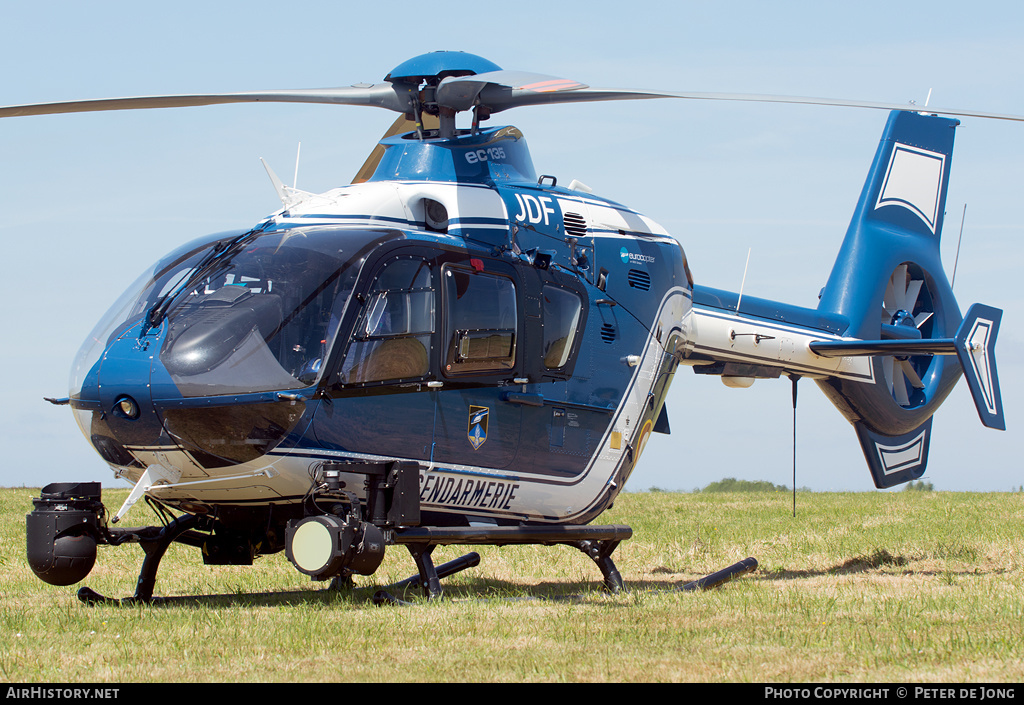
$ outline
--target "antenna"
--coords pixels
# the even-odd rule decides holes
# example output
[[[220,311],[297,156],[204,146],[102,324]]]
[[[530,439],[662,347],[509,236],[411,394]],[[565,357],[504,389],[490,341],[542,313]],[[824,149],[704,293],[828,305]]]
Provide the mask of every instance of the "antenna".
[[[796,424],[797,395],[798,383],[800,376],[791,374],[789,377],[792,383],[792,392],[793,426],[793,469],[792,473],[793,477],[793,517],[796,517],[796,461],[797,445],[796,440],[797,422]]]
[[[298,144],[296,159],[294,174],[293,183],[293,189],[297,189],[297,180],[299,165],[299,160],[301,149],[301,141]]]
[[[932,88],[930,88],[923,106],[923,108],[927,108],[928,104],[929,104],[932,93]],[[922,110],[917,113],[921,115],[926,115],[928,114],[926,110]],[[916,100],[910,100],[910,105],[916,105]]]
[[[745,285],[745,280],[747,275],[747,271],[749,264],[751,249],[752,248],[748,248],[748,252],[745,265],[744,272],[738,297],[737,302],[735,314],[738,316],[740,312],[740,305],[742,300],[743,292]]]
[[[965,202],[962,217],[956,253],[950,286],[951,290],[953,288],[953,284],[955,281],[955,277],[963,231],[967,204]]]

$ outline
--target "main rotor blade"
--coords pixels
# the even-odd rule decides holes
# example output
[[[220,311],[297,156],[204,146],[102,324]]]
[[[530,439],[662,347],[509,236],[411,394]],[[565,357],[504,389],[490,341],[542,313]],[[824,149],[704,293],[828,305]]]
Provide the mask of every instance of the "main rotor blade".
[[[495,71],[469,76],[445,78],[437,87],[437,105],[461,112],[479,104],[493,113],[515,107],[544,104],[673,98],[678,99],[781,103],[897,110],[915,110],[923,113],[1019,121],[1024,121],[1024,116],[960,109],[946,109],[903,104],[808,97],[737,93],[684,92],[640,89],[610,89],[594,88],[573,80],[517,71]],[[401,113],[413,113],[415,96],[421,86],[400,81],[372,85],[362,84],[349,87],[300,90],[285,89],[256,92],[182,95],[162,95],[30,104],[0,107],[0,117],[10,117],[99,111],[185,107],[235,103],[264,102],[290,102],[355,105],[379,107]]]
[[[361,85],[344,88],[334,88],[293,90],[289,89],[244,93],[143,96],[33,104],[0,107],[0,117],[11,117],[101,111],[187,107],[234,103],[271,102],[289,102],[355,105],[379,107],[403,113],[409,110],[409,96],[411,89],[389,83],[370,85]]]
[[[862,108],[889,110],[914,111],[926,114],[946,115],[995,119],[1024,122],[1024,116],[1019,115],[995,113],[966,109],[926,107],[910,103],[895,103],[824,98],[816,97],[785,96],[756,94],[659,92],[645,91],[643,97],[669,97],[699,100],[717,100],[751,102],[764,102]]]
[[[500,70],[475,75],[446,78],[440,82],[436,92],[437,104],[459,111],[467,110],[473,107],[481,93],[486,89],[488,94],[480,101],[494,113],[495,112],[520,105],[531,104],[525,101],[529,96],[537,94],[562,93],[589,87],[577,81],[558,77],[521,71]]]
[[[635,89],[611,89],[595,88],[567,79],[555,79],[534,74],[531,76],[560,82],[545,84],[541,81],[523,85],[518,82],[490,82],[476,90],[480,102],[493,113],[519,106],[544,104],[668,98],[698,100],[780,103],[895,110],[919,111],[923,113],[1007,120],[1024,122],[1024,116],[963,109],[948,109],[917,106],[911,103],[893,103],[812,97],[741,93],[687,92]],[[477,83],[493,74],[447,79],[442,84],[464,82]],[[493,72],[496,78],[506,78],[502,74],[511,74],[516,72]]]

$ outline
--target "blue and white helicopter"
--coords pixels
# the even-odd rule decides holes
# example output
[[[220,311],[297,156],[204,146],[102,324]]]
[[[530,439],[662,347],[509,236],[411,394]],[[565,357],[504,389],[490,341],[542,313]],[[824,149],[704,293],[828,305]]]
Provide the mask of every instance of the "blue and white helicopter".
[[[818,99],[591,88],[572,80],[505,70],[473,54],[436,51],[396,66],[382,83],[324,90],[123,98],[0,108],[0,117],[76,112],[275,101],[377,106],[400,114],[352,184],[314,195],[286,186],[267,168],[284,206],[248,230],[205,236],[176,248],[133,283],[98,324],[75,360],[68,403],[84,435],[117,476],[135,484],[126,502],[109,515],[98,483],[54,483],[44,488],[27,518],[28,563],[42,580],[55,585],[77,584],[92,570],[100,544],[141,543],[146,555],[133,600],[151,601],[160,558],[175,540],[199,548],[206,563],[242,565],[281,549],[301,573],[339,585],[377,571],[388,545],[406,545],[419,571],[410,581],[431,597],[441,594],[440,578],[476,563],[475,554],[435,567],[430,553],[441,544],[566,544],[593,558],[611,590],[623,587],[611,554],[632,529],[592,524],[621,491],[652,432],[669,433],[665,394],[680,365],[743,388],[759,378],[812,378],[854,427],[877,488],[889,487],[921,477],[926,467],[933,415],[963,372],[984,425],[1004,429],[994,352],[1001,311],[976,304],[962,317],[941,264],[939,246],[954,137],[955,115],[1021,120],[1014,116]],[[651,98],[751,100],[863,106],[891,111],[852,220],[817,309],[807,309],[697,285],[680,243],[652,219],[590,191],[535,172],[523,134],[513,126],[482,127],[492,114],[523,105]],[[159,526],[124,528],[118,521],[143,496],[164,516]],[[78,596],[87,603],[107,599],[84,587]],[[457,114],[472,113],[469,127],[456,127]]]

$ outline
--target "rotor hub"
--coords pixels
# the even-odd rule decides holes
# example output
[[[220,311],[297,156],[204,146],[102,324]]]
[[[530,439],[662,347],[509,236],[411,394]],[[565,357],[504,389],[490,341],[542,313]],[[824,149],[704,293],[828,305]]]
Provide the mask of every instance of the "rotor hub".
[[[917,324],[912,314],[906,310],[900,309],[892,316],[891,325],[908,327],[916,329],[917,328]]]
[[[502,70],[499,66],[477,55],[458,51],[436,51],[411,58],[393,69],[384,79],[392,83],[400,82],[419,83],[425,81],[436,84],[446,77],[471,75]]]

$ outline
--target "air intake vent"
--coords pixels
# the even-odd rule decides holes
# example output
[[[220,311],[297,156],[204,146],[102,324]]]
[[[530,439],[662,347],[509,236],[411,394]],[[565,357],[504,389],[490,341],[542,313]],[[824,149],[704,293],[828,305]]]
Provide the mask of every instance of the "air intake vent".
[[[587,233],[587,224],[585,219],[579,214],[570,212],[563,212],[563,223],[567,234],[576,237],[584,237]]]
[[[642,290],[643,291],[649,291],[651,284],[649,273],[639,270],[632,269],[628,271],[628,282],[630,287]]]
[[[606,343],[610,344],[614,342],[616,338],[616,330],[614,326],[606,323],[602,325],[600,333],[602,340]]]

